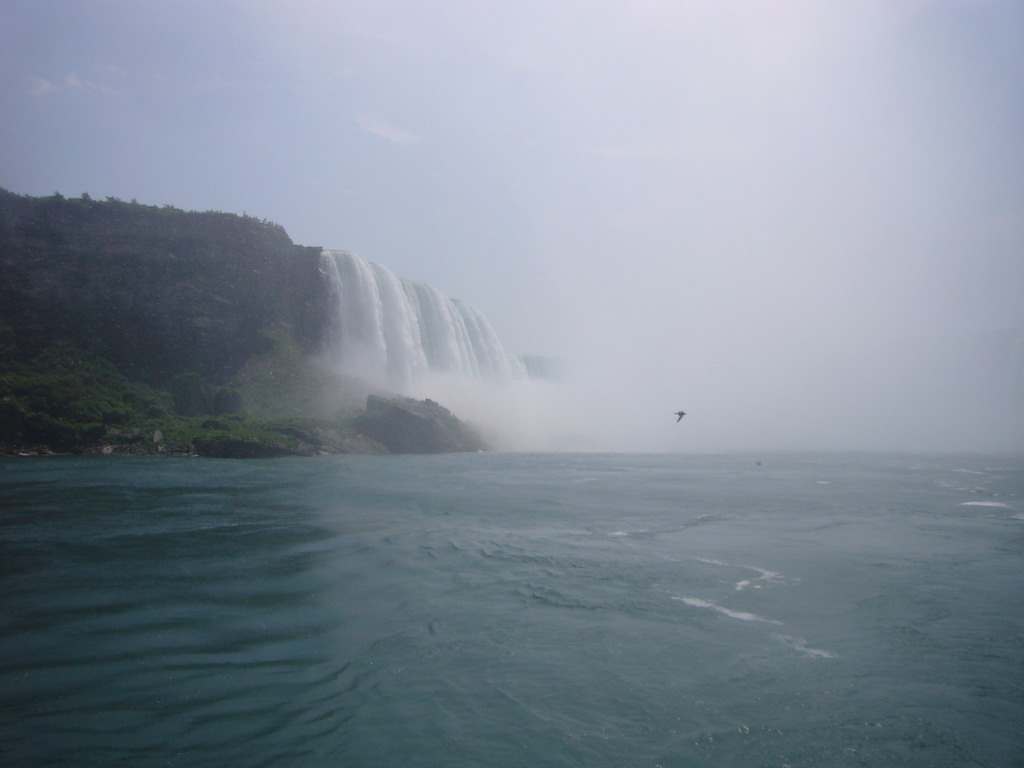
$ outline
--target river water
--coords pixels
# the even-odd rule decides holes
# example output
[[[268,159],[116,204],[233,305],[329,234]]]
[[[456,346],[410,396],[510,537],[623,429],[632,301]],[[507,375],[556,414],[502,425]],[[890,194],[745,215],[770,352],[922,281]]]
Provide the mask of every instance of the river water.
[[[590,766],[1007,766],[1024,764],[1024,460],[1018,457],[871,455],[648,455],[483,453],[416,457],[338,457],[245,461],[180,458],[21,458],[0,460],[0,764],[14,766]]]

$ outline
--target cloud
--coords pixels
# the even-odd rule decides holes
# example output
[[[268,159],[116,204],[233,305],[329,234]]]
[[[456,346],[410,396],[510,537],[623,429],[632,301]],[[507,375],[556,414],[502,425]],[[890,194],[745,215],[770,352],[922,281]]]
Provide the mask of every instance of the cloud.
[[[112,95],[117,94],[116,90],[100,83],[84,79],[75,72],[70,72],[56,82],[39,77],[30,77],[30,94],[34,96],[45,96],[46,94],[63,91],[90,91]]]
[[[419,143],[424,139],[416,134],[396,126],[389,122],[373,110],[364,110],[356,113],[356,122],[363,130],[397,144],[412,144]]]
[[[31,84],[30,89],[31,96],[41,96],[54,91],[61,90],[59,86],[48,80],[38,77],[30,77],[29,79]]]

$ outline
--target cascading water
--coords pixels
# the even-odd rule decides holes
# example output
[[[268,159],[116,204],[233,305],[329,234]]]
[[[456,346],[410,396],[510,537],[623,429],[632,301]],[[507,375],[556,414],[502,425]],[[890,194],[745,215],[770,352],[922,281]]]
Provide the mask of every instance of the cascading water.
[[[429,285],[399,278],[383,266],[371,263],[351,252],[326,250],[321,255],[321,270],[327,280],[333,303],[327,357],[343,372],[403,390],[433,372],[498,382],[527,377],[526,367],[520,360],[506,352],[489,322],[474,308],[445,296]]]

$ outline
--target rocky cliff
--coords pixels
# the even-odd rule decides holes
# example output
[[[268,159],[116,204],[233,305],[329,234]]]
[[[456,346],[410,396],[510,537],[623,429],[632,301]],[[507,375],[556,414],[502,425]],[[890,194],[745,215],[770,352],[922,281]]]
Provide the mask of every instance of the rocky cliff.
[[[435,404],[398,403],[399,415],[381,410],[379,401],[364,415],[367,390],[362,383],[334,375],[313,364],[329,323],[328,287],[320,270],[321,248],[295,245],[280,225],[251,217],[215,212],[198,213],[108,199],[20,196],[0,189],[0,452],[84,451],[197,453],[214,456],[263,456],[347,452],[372,453],[477,450],[480,443],[464,425]],[[405,412],[429,415],[426,422],[404,418]]]
[[[21,353],[31,355],[57,341],[69,342],[104,357],[130,377],[157,384],[191,371],[216,384],[224,384],[250,357],[266,349],[268,331],[283,331],[306,352],[316,349],[323,327],[325,288],[318,270],[320,249],[294,245],[280,226],[252,218],[214,212],[198,213],[111,200],[100,202],[86,198],[31,198],[0,190],[0,316],[12,332]]]

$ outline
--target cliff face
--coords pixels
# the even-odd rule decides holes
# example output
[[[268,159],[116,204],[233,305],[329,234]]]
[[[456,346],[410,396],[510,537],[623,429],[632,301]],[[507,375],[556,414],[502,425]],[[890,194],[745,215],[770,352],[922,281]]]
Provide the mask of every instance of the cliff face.
[[[8,326],[20,353],[29,357],[55,341],[65,341],[104,357],[132,378],[160,385],[179,373],[194,372],[215,384],[224,384],[248,359],[266,349],[269,333],[285,333],[307,353],[317,348],[324,326],[326,292],[318,270],[319,249],[294,245],[281,227],[252,218],[220,213],[198,213],[122,202],[60,197],[28,198],[0,190],[0,321]]]
[[[213,212],[199,213],[107,200],[24,197],[0,189],[0,452],[192,453],[224,457],[477,450],[478,442],[469,429],[437,404],[405,401],[389,410],[378,400],[371,419],[364,412],[368,385],[314,365],[329,323],[331,295],[320,269],[321,249],[294,245],[280,225],[243,216]]]

